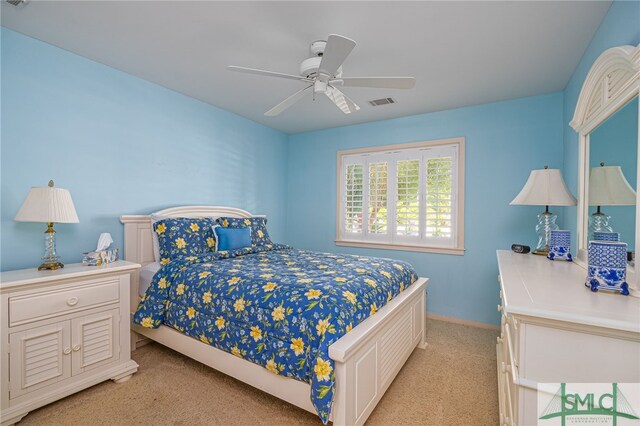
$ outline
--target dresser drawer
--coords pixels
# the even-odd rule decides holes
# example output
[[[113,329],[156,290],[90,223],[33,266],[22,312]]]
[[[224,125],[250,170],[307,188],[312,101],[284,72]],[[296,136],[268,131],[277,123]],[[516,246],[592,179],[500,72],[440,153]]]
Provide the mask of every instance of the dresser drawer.
[[[107,280],[91,281],[72,287],[33,294],[26,294],[9,298],[9,320],[10,326],[14,326],[58,315],[70,313],[88,308],[93,306],[114,303],[119,300],[119,280],[116,276]]]

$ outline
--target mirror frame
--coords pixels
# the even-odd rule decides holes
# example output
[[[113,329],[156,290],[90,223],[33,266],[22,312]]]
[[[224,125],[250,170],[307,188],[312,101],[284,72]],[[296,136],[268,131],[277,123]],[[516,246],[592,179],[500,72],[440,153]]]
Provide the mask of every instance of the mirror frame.
[[[577,210],[577,250],[576,263],[584,268],[588,267],[587,262],[588,207],[587,203],[589,167],[589,134],[596,128],[635,97],[640,95],[640,45],[636,46],[622,46],[611,48],[602,53],[594,63],[587,76],[580,92],[574,115],[570,125],[579,135],[578,205]],[[636,266],[627,268],[627,280],[630,286],[636,289],[635,296],[640,288]],[[640,211],[636,206],[635,250],[640,246],[639,230],[640,226]],[[636,178],[636,189],[640,178],[640,166]],[[640,146],[640,131],[637,142]],[[640,150],[637,158],[640,160]]]

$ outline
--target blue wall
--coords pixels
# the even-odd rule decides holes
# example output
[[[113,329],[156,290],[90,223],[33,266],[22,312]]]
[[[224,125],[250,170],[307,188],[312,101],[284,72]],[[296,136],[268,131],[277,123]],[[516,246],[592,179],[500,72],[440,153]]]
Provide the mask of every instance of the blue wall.
[[[83,251],[94,249],[100,232],[111,232],[118,247],[122,248],[123,228],[118,218],[121,214],[143,214],[171,206],[189,204],[229,205],[268,215],[270,231],[276,241],[284,239],[286,186],[287,135],[231,113],[36,40],[2,28],[1,207],[1,270],[38,266],[42,254],[44,224],[14,222],[14,218],[31,186],[46,186],[49,179],[55,179],[56,185],[70,190],[80,219],[80,224],[57,224],[58,250],[64,263],[79,262]]]
[[[81,223],[74,225],[58,225],[58,246],[64,262],[78,262],[81,252],[93,248],[100,232],[111,232],[118,246],[122,248],[122,229],[117,216],[126,213],[144,213],[179,204],[220,204],[237,206],[270,216],[269,229],[274,238],[302,248],[390,257],[410,261],[421,275],[431,277],[428,308],[433,313],[488,323],[498,323],[495,250],[517,242],[536,244],[534,226],[539,208],[507,205],[523,185],[532,168],[563,166],[565,178],[574,193],[577,187],[577,135],[568,127],[582,83],[593,61],[610,46],[640,43],[640,3],[615,1],[563,93],[528,98],[289,136],[228,112],[11,31],[2,29],[1,210],[0,268],[4,270],[36,266],[40,259],[44,224],[18,223],[12,220],[30,187],[44,185],[51,178],[72,192]],[[336,150],[462,136],[467,144],[465,239],[466,253],[462,256],[339,247],[335,246]],[[559,225],[575,230],[575,207],[560,211]]]
[[[488,323],[498,323],[499,317],[495,308],[498,302],[496,249],[508,249],[513,242],[532,244],[537,242],[534,228],[540,208],[508,205],[524,184],[531,170],[546,165],[556,169],[562,166],[562,93],[553,94],[351,126],[305,133],[290,136],[288,157],[287,242],[295,246],[314,250],[352,253],[401,259],[412,263],[419,275],[430,278],[428,310],[433,313]],[[336,213],[336,154],[337,150],[455,137],[466,137],[465,222],[465,255],[461,256],[386,250],[339,247],[334,244]]]
[[[578,160],[578,134],[568,125],[573,117],[581,88],[588,73],[595,60],[607,49],[615,46],[626,45],[638,45],[640,41],[640,1],[614,1],[593,38],[564,90],[564,100],[563,111],[564,117],[563,156],[564,160],[563,171],[565,180],[572,193],[577,194]],[[571,229],[575,236],[577,232],[577,214],[576,207],[566,207],[564,212],[567,229]]]
[[[632,187],[636,190],[636,185],[638,150],[638,99],[636,98],[618,111],[590,134],[590,168],[599,167],[601,161],[610,166],[620,166],[624,175]],[[610,224],[615,232],[619,232],[621,240],[628,244],[628,250],[635,251],[635,237],[636,205],[631,206],[603,206],[602,211],[611,216]],[[590,206],[590,213],[595,212],[596,206]]]

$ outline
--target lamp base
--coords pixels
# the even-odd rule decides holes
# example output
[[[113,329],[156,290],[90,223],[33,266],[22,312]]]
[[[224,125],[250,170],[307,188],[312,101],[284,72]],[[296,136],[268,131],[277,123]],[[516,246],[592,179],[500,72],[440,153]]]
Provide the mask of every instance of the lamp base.
[[[556,223],[557,216],[549,211],[548,206],[545,206],[545,212],[538,215],[538,223],[536,226],[536,232],[539,238],[537,245],[533,253],[539,255],[547,255],[549,251],[550,231],[560,229]]]
[[[64,268],[64,265],[60,262],[57,262],[53,263],[45,263],[41,264],[38,268],[39,272],[41,270],[54,270]]]
[[[60,257],[56,255],[56,246],[55,231],[53,227],[53,223],[49,222],[47,225],[47,229],[44,234],[45,236],[45,255],[41,258],[42,264],[38,268],[39,271],[44,270],[54,270],[63,268],[64,266],[60,261]]]
[[[610,217],[604,213],[600,211],[600,206],[598,206],[597,211],[593,213],[589,216],[588,231],[588,241],[595,239],[594,236],[595,232],[613,232],[612,228],[609,224]]]
[[[546,257],[549,252],[548,247],[546,247],[542,249],[536,249],[532,251],[532,254],[544,256]]]

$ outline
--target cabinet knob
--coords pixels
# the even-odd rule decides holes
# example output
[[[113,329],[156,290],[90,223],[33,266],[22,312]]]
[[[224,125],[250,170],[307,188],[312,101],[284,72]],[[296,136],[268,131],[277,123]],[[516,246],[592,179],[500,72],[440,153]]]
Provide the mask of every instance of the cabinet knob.
[[[76,297],[72,297],[67,300],[67,304],[70,306],[75,306],[79,301],[80,300]]]
[[[81,345],[74,345],[73,347],[73,351],[77,352],[78,351],[81,349]]]
[[[64,355],[67,355],[71,353],[71,348],[68,347],[64,349],[63,352]]]

